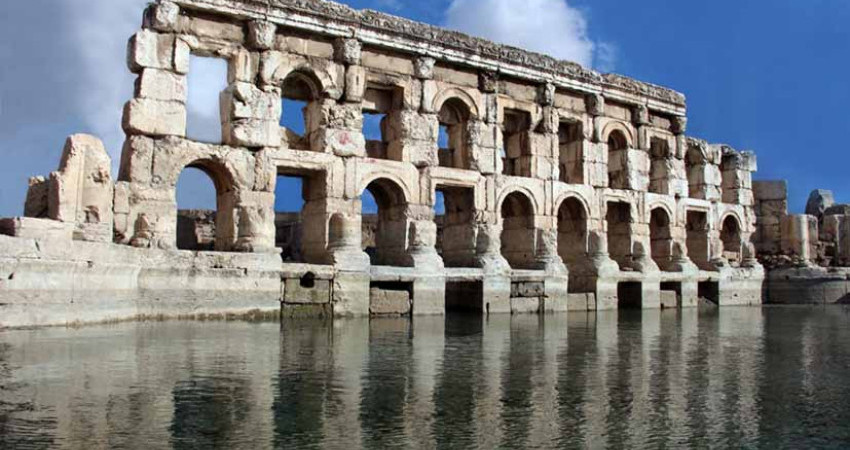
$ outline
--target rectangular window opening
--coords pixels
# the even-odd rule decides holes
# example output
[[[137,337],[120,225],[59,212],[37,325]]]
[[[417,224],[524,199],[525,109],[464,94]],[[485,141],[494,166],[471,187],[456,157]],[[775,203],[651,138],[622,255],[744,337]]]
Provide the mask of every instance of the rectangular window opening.
[[[220,95],[227,87],[228,73],[228,64],[226,60],[218,58],[194,56],[190,57],[190,65],[187,77],[187,124],[186,135],[189,139],[201,142],[218,144],[222,142]]]

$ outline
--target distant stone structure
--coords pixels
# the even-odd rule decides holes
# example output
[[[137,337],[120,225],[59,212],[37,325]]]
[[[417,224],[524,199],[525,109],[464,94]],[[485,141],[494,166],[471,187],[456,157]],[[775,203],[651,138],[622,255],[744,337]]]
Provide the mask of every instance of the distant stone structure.
[[[769,271],[765,286],[765,298],[767,303],[788,304],[815,304],[850,303],[850,205],[835,203],[833,192],[826,190],[816,190],[811,193],[805,209],[806,214],[789,214],[785,181],[758,181],[754,183],[758,230],[754,238],[759,254],[759,259]]]
[[[359,11],[325,0],[158,0],[145,11],[142,29],[128,41],[128,68],[138,76],[134,97],[125,105],[123,126],[127,136],[116,181],[110,177],[108,157],[99,141],[89,136],[70,137],[57,174],[32,180],[24,217],[2,221],[0,243],[0,290],[9,294],[0,309],[0,326],[51,324],[145,316],[183,316],[283,310],[290,315],[444,314],[448,306],[490,313],[509,313],[696,306],[701,296],[721,305],[761,304],[764,272],[756,257],[752,236],[757,230],[752,178],[757,166],[755,155],[686,136],[686,101],[681,93],[614,74],[604,75],[572,63],[372,11]],[[221,94],[221,144],[202,143],[187,138],[187,79],[191,57],[217,57],[228,62],[227,87]],[[187,167],[201,169],[213,180],[217,193],[216,213],[178,213],[175,193],[179,175]],[[305,182],[299,234],[275,221],[275,190],[277,175],[298,176]],[[280,126],[285,100],[303,103],[303,134]],[[361,197],[367,189],[378,202],[375,228],[363,226]],[[438,191],[446,201],[440,236],[434,210]],[[380,136],[364,135],[364,116],[380,121]]]

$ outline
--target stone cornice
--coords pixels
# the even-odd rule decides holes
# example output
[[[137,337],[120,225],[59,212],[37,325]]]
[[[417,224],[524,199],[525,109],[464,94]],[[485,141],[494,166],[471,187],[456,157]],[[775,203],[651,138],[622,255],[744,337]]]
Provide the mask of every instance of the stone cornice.
[[[394,49],[408,53],[427,55],[435,59],[541,83],[551,83],[558,87],[588,93],[601,94],[610,99],[633,105],[647,105],[650,109],[674,115],[685,115],[685,96],[676,91],[616,74],[601,74],[575,63],[474,37],[461,33],[371,10],[356,10],[343,4],[322,0],[171,0],[185,8],[213,12],[222,12],[239,18],[268,20],[280,25],[335,37],[355,37],[365,44]]]

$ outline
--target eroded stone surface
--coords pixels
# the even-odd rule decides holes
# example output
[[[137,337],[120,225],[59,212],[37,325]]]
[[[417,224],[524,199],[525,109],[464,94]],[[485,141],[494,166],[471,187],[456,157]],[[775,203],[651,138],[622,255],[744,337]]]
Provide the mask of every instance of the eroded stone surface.
[[[105,150],[95,139],[76,135],[69,140],[60,170],[50,178],[32,178],[25,215],[74,223],[73,240],[113,241],[104,253],[92,255],[94,265],[118,251],[146,256],[128,260],[121,270],[158,274],[175,289],[191,292],[217,274],[249,285],[264,305],[284,300],[297,314],[316,310],[340,315],[441,313],[445,308],[445,285],[451,280],[474,284],[486,312],[544,312],[616,308],[619,283],[641,283],[646,307],[663,305],[659,285],[670,280],[681,285],[682,305],[696,304],[697,282],[718,279],[720,292],[740,292],[732,302],[752,303],[763,275],[750,243],[781,242],[782,193],[759,194],[751,179],[757,163],[754,154],[687,137],[684,96],[671,90],[617,75],[604,75],[579,65],[376,12],[359,11],[328,1],[158,0],[147,9],[142,29],[128,42],[127,64],[139,79],[124,112],[125,139],[117,182],[110,178]],[[187,140],[187,79],[191,54],[228,60],[227,88],[218,96],[222,134],[220,144]],[[177,212],[177,179],[189,167],[203,170],[215,184],[217,210],[213,213]],[[274,209],[277,174],[302,177],[304,206],[297,227],[283,228]],[[11,222],[6,228],[16,239],[56,239],[61,230],[39,223]],[[300,102],[303,127],[282,127],[283,99]],[[846,223],[833,218],[827,235],[850,250],[850,240],[841,241]],[[378,214],[363,215],[362,198],[367,189],[378,202]],[[197,270],[171,271],[169,261],[204,260]],[[412,286],[411,290],[371,289],[375,282]],[[232,262],[240,253],[255,258],[251,268]],[[301,279],[319,269],[330,274],[316,281]],[[180,220],[189,221],[190,235],[181,234]],[[11,265],[23,264],[18,257],[0,255]],[[435,212],[439,191],[446,211]],[[776,222],[756,228],[756,217]],[[78,262],[63,256],[56,267]],[[159,283],[153,274],[144,283]]]

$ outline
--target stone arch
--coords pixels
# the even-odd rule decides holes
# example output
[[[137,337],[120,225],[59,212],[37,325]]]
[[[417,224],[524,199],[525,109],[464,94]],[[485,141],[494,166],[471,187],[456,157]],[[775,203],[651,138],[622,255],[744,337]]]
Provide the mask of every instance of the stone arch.
[[[306,68],[291,71],[280,82],[282,102],[280,123],[283,128],[283,136],[286,148],[298,150],[309,150],[313,147],[311,136],[320,131],[322,125],[317,119],[322,116],[318,112],[322,107],[322,98],[327,97],[324,91],[323,82],[317,76],[315,71]]]
[[[533,269],[536,245],[534,217],[535,209],[532,197],[522,190],[516,189],[507,194],[501,201],[499,209],[502,226],[501,243],[501,253],[513,269]]]
[[[685,211],[686,248],[689,258],[699,267],[704,270],[709,270],[712,268],[710,264],[710,255],[709,234],[710,224],[708,220],[708,211],[689,209]]]
[[[636,140],[633,132],[630,127],[618,121],[611,121],[603,127],[601,135],[601,142],[608,143],[612,135],[619,132],[625,140],[626,148],[635,148],[635,144]]]
[[[671,262],[673,241],[672,236],[673,216],[665,205],[658,205],[650,210],[650,219],[649,223],[650,233],[650,255],[657,265],[663,269],[668,268]]]
[[[469,120],[478,120],[481,116],[480,111],[481,109],[478,104],[469,93],[462,89],[458,88],[448,88],[436,95],[433,102],[433,111],[439,112],[448,101],[455,100],[461,102],[465,105],[469,112]]]
[[[325,94],[324,84],[312,69],[304,67],[290,71],[281,81],[280,85],[282,89],[286,90],[288,85],[299,84],[306,86],[309,92],[301,93],[297,95],[307,101],[317,100]]]
[[[365,187],[361,193],[361,197],[367,190],[374,197],[377,207],[377,213],[374,218],[374,224],[371,224],[371,218],[364,216],[363,237],[363,247],[370,256],[372,265],[397,266],[409,266],[411,261],[408,257],[408,197],[404,190],[403,185],[388,177],[374,177]]]
[[[212,230],[207,230],[214,235],[213,249],[217,251],[228,251],[233,249],[237,236],[237,225],[235,221],[236,199],[237,187],[232,173],[222,161],[209,158],[198,158],[180,166],[180,169],[175,178],[173,193],[176,201],[176,180],[185,169],[192,168],[199,170],[208,176],[212,182],[216,192],[216,210],[213,216]],[[198,234],[204,225],[193,219],[185,217],[178,211],[176,215],[176,227],[175,244],[178,249],[189,250],[201,250],[198,246]]]
[[[657,209],[662,209],[668,216],[671,226],[675,226],[676,223],[678,223],[675,205],[673,198],[665,198],[663,199],[658,199],[647,205],[645,215],[646,223],[650,223],[652,218],[652,212]]]
[[[588,253],[588,237],[590,212],[585,201],[578,196],[570,195],[562,199],[557,210],[558,230],[558,252],[565,264],[575,263],[586,257]]]
[[[469,142],[471,117],[473,113],[468,104],[458,97],[453,97],[446,100],[438,111],[439,130],[438,147],[438,161],[440,166],[462,169],[468,169],[471,165],[471,154]]]
[[[724,215],[720,223],[720,238],[723,244],[724,254],[721,256],[730,262],[741,262],[743,239],[743,233],[742,222],[736,213],[731,211]]]
[[[606,133],[603,133],[604,141],[607,145],[608,165],[608,186],[613,189],[630,189],[629,175],[630,169],[628,149],[633,147],[633,140],[629,130],[616,122],[612,122],[606,129]]]
[[[585,195],[577,191],[569,191],[561,194],[557,197],[554,203],[557,207],[553,212],[554,215],[556,215],[562,203],[569,199],[573,199],[581,204],[582,208],[587,212],[589,218],[593,216],[593,208],[591,208],[591,203],[585,196]]]
[[[498,212],[501,214],[505,201],[509,196],[515,193],[521,194],[527,197],[530,201],[532,209],[532,215],[534,216],[538,214],[542,207],[532,190],[524,186],[518,185],[512,185],[504,187],[496,202],[499,207]]]
[[[608,248],[610,257],[617,262],[621,269],[630,267],[633,251],[633,245],[635,241],[633,234],[633,223],[641,217],[636,215],[636,207],[633,203],[617,199],[611,199],[606,202],[605,213],[605,217],[608,236]]]
[[[408,185],[403,177],[391,172],[385,171],[378,171],[367,175],[363,178],[360,184],[359,191],[361,195],[368,187],[370,185],[377,180],[381,180],[382,179],[392,183],[400,188],[406,202],[412,203],[416,203],[417,201],[413,194],[414,190]]]
[[[340,88],[334,80],[330,73],[325,70],[318,69],[306,62],[303,62],[290,66],[281,65],[275,72],[274,76],[275,84],[282,86],[284,82],[294,75],[301,77],[305,80],[309,80],[317,99],[324,98],[337,98],[341,92]]]

